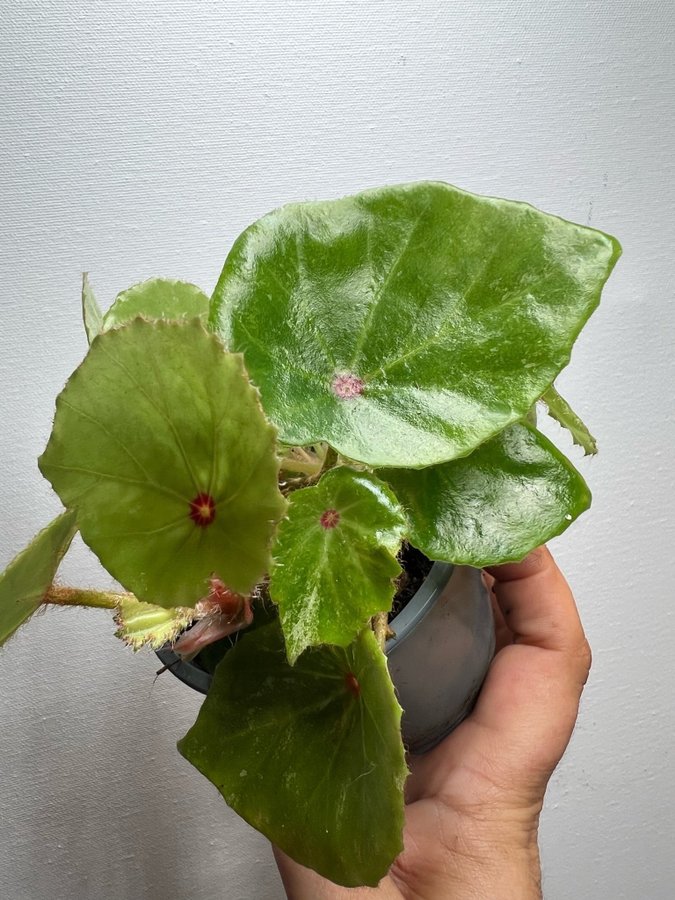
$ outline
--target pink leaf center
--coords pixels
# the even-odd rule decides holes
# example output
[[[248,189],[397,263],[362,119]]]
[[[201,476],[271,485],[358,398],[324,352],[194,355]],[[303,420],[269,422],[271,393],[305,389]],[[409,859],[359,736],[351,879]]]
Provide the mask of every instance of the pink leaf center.
[[[320,518],[320,522],[323,528],[327,529],[331,529],[337,526],[340,520],[340,513],[335,509],[331,508],[324,511]]]
[[[365,384],[362,380],[355,375],[350,373],[341,373],[336,375],[332,383],[332,389],[336,396],[341,399],[351,399],[362,394]]]

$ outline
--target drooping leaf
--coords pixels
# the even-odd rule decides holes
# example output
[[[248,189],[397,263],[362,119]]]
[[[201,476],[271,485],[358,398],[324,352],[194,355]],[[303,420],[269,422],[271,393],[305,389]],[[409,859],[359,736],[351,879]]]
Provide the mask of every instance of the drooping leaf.
[[[75,513],[67,510],[54,520],[36,536],[28,546],[14,559],[0,576],[0,646],[37,610],[53,580],[59,565],[77,530]]]
[[[466,457],[422,470],[381,470],[379,474],[390,483],[408,513],[410,542],[432,559],[479,567],[522,559],[528,552],[561,532],[590,505],[591,495],[582,477],[560,451],[537,430],[523,423],[515,423]]]
[[[96,299],[88,279],[88,274],[83,272],[82,279],[82,309],[83,321],[89,345],[102,328],[102,313]]]
[[[270,566],[269,545],[286,504],[277,488],[278,464],[275,451],[275,430],[264,418],[255,389],[248,383],[240,356],[225,353],[219,341],[195,320],[183,324],[137,320],[99,335],[58,399],[53,432],[39,466],[66,505],[76,508],[81,535],[114,577],[141,600],[163,606],[194,606],[207,591],[209,577],[215,574],[234,590],[246,594]]]
[[[152,649],[158,649],[168,642],[173,642],[194,621],[196,614],[195,609],[182,607],[168,609],[152,604],[145,603],[130,595],[119,602],[115,616],[115,622],[119,628],[114,634],[135,650],[147,645]]]
[[[541,398],[546,404],[549,415],[570,432],[574,443],[582,447],[585,455],[593,455],[597,453],[597,443],[585,424],[553,386],[550,386]]]
[[[441,183],[425,182],[373,190],[335,201],[293,204],[274,211],[249,227],[236,241],[228,257],[212,299],[211,321],[232,349],[242,351],[252,380],[260,388],[263,406],[286,444],[305,445],[325,440],[346,457],[377,466],[422,467],[464,455],[514,421],[521,418],[569,360],[572,343],[599,301],[601,289],[621,251],[617,242],[605,234],[541,212],[526,204],[473,195]]]
[[[218,788],[230,807],[293,858],[340,885],[377,885],[402,847],[403,802],[402,791],[406,770],[400,732],[400,712],[384,657],[368,628],[347,648],[325,647],[308,650],[292,668],[286,660],[282,636],[275,622],[241,638],[218,666],[212,685],[194,726],[179,743],[179,751]]]
[[[396,555],[404,533],[405,519],[398,502],[387,486],[371,474],[340,466],[327,472],[316,486],[300,489],[291,494],[288,518],[281,524],[275,550],[275,565],[269,585],[270,596],[278,605],[289,660],[293,663],[306,647],[323,643],[348,646],[374,613],[390,609],[395,591],[393,580],[401,571]]]
[[[168,279],[154,278],[133,286],[119,294],[103,318],[102,326],[104,330],[121,325],[139,316],[149,319],[162,320],[186,320],[199,317],[205,325],[208,316],[209,298],[194,284]]]

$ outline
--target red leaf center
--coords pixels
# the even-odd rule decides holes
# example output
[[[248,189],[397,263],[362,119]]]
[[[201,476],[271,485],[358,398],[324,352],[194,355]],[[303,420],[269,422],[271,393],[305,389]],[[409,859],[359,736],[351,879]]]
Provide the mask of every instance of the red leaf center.
[[[190,517],[197,526],[202,527],[206,527],[214,521],[216,515],[215,500],[207,493],[199,493],[189,504],[190,511],[189,512]]]
[[[352,693],[354,697],[358,698],[360,695],[360,686],[358,681],[356,677],[353,672],[348,672],[345,676],[345,684],[348,690]]]

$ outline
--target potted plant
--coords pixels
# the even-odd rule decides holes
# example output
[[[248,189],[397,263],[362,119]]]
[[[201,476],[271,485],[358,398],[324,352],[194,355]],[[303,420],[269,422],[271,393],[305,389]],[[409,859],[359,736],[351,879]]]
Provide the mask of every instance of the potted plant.
[[[53,431],[38,466],[64,503],[65,512],[43,530],[0,577],[0,643],[44,603],[94,605],[114,610],[118,636],[135,648],[170,646],[185,660],[198,653],[213,679],[196,723],[179,743],[179,751],[213,782],[233,808],[292,857],[342,885],[377,884],[401,848],[405,757],[399,705],[383,650],[397,645],[387,617],[402,577],[401,563],[418,552],[438,564],[426,585],[427,608],[461,571],[474,609],[489,609],[476,587],[480,567],[518,559],[565,528],[591,503],[587,485],[572,465],[537,429],[532,408],[540,399],[587,453],[596,452],[593,438],[553,386],[621,251],[614,238],[511,201],[475,196],[442,183],[425,182],[371,190],[337,201],[291,204],[264,216],[236,239],[211,299],[190,284],[155,278],[122,292],[103,316],[84,277],[83,309],[90,350],[57,399]],[[59,586],[53,579],[76,530],[125,590],[116,594]],[[435,698],[439,680],[418,646],[412,657],[418,693]],[[420,750],[454,723],[435,700],[425,706],[436,719],[431,733],[412,735]],[[476,682],[463,698],[469,704],[489,658],[489,627]]]

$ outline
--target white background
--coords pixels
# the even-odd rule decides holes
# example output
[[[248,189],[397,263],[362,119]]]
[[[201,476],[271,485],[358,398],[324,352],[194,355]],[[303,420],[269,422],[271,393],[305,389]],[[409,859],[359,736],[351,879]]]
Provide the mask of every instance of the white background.
[[[118,291],[153,274],[190,279],[210,292],[232,240],[247,223],[284,201],[338,196],[371,186],[426,178],[446,180],[476,192],[513,197],[619,236],[625,252],[559,386],[596,433],[602,453],[590,461],[554,426],[547,430],[578,464],[595,493],[592,511],[552,545],[575,590],[596,659],[575,736],[547,796],[541,834],[546,899],[671,900],[675,881],[673,741],[673,476],[675,124],[674,7],[665,0],[459,2],[283,2],[15,0],[2,8],[0,62],[0,566],[58,512],[59,504],[35,466],[49,433],[55,395],[87,349],[78,311],[80,271],[86,269],[104,306]],[[88,611],[55,611],[36,618],[0,654],[2,697],[0,740],[0,896],[20,900],[217,900],[272,900],[283,895],[266,843],[227,809],[214,788],[176,754],[175,743],[195,717],[200,699],[169,676],[151,685],[157,662],[151,654],[134,655],[113,638],[109,615]],[[66,582],[106,585],[108,580],[78,542],[63,568]]]

